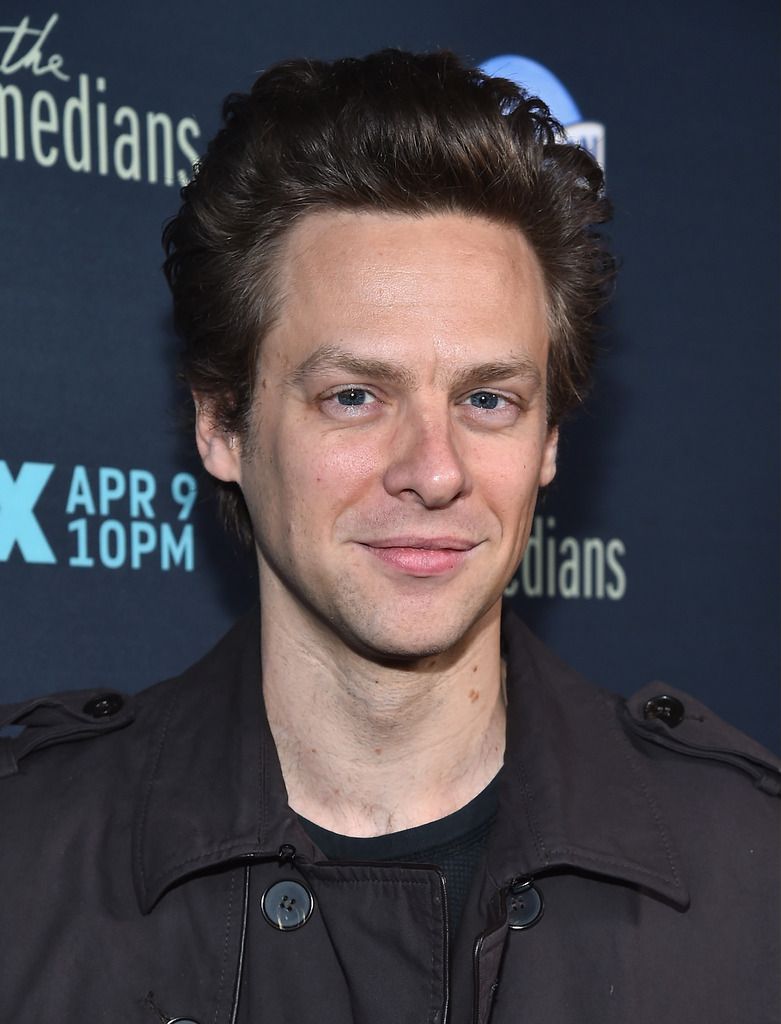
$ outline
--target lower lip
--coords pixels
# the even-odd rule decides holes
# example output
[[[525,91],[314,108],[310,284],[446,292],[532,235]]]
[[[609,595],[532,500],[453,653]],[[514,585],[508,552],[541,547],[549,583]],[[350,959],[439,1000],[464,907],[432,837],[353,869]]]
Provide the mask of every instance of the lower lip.
[[[412,548],[408,547],[379,547],[367,546],[368,550],[376,557],[400,571],[415,576],[436,576],[449,572],[461,565],[469,554],[469,550]]]

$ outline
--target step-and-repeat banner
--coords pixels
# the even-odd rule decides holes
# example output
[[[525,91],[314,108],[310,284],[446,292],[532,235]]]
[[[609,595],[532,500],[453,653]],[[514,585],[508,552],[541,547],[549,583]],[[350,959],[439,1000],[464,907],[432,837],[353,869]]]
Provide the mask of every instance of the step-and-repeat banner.
[[[160,228],[178,206],[178,191],[218,123],[223,95],[248,88],[259,70],[287,56],[338,57],[391,46],[413,49],[449,48],[540,93],[576,140],[602,161],[617,211],[611,232],[621,265],[617,296],[607,322],[595,391],[585,411],[564,429],[558,478],[540,503],[527,555],[508,592],[529,623],[570,662],[601,684],[626,694],[655,678],[696,693],[720,714],[772,747],[779,747],[778,411],[779,237],[779,11],[764,0],[663,0],[651,6],[570,0],[486,0],[478,5],[442,0],[402,0],[380,7],[361,0],[213,3],[208,0],[47,4],[5,0],[0,11],[0,601],[0,701],[49,690],[106,685],[132,691],[183,668],[204,651],[255,596],[254,566],[218,528],[210,487],[183,426],[187,397],[176,383],[176,349],[161,264]]]

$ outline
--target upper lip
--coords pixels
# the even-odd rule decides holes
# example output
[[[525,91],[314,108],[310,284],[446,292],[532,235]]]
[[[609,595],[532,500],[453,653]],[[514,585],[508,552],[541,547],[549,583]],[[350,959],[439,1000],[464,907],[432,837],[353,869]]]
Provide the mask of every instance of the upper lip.
[[[468,550],[476,546],[477,542],[462,538],[449,536],[425,537],[405,535],[401,536],[364,541],[365,546],[380,548],[406,548],[430,550]]]

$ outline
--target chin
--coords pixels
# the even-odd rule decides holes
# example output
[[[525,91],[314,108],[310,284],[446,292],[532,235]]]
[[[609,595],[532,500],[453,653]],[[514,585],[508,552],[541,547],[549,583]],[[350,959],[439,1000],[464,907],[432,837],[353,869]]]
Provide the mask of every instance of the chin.
[[[438,642],[431,637],[416,644],[400,640],[396,643],[389,641],[366,644],[356,650],[379,664],[394,665],[409,665],[441,656],[446,653],[453,650],[456,645],[449,641],[442,641]]]
[[[431,613],[432,629],[421,628],[421,617],[416,618],[414,622],[397,621],[390,626],[387,621],[379,622],[342,623],[343,629],[337,628],[343,639],[353,650],[375,662],[389,664],[408,664],[440,656],[448,652],[456,652],[466,640],[475,624],[475,618],[453,620],[444,628],[442,624],[442,616]]]

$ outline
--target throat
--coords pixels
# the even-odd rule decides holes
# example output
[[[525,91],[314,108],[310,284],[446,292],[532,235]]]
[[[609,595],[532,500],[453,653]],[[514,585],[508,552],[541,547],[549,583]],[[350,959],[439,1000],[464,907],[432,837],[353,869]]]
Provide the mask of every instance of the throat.
[[[340,717],[314,713],[292,730],[279,720],[270,719],[291,808],[304,818],[333,833],[355,837],[375,837],[414,828],[444,818],[462,808],[484,790],[499,771],[503,761],[505,733],[505,709],[500,687],[491,705],[462,717],[443,706],[428,722],[416,716],[414,725],[383,721],[379,729],[364,719],[341,721]]]
[[[272,642],[277,632],[264,621],[262,674],[265,705],[291,807],[300,816],[334,833],[355,837],[386,835],[441,819],[465,806],[486,787],[502,766],[505,740],[505,706],[498,629],[485,629],[461,648],[411,664],[382,664],[343,646],[337,652],[321,642],[289,644]]]

